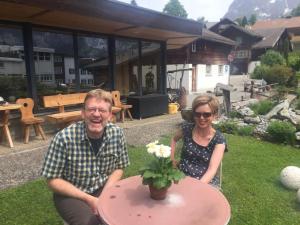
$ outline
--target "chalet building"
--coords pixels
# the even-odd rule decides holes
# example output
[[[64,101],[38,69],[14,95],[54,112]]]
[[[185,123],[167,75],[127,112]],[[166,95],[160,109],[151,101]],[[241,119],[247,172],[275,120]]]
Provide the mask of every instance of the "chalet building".
[[[25,67],[24,46],[18,46],[0,45],[0,52],[1,56],[0,59],[1,64],[0,69],[0,76],[17,77],[26,77]],[[33,50],[33,55],[34,63],[36,70],[36,78],[39,82],[50,85],[53,85],[55,81],[54,76],[54,58],[53,54],[55,49],[48,48],[44,48],[34,47]]]
[[[100,87],[109,90],[120,90],[122,95],[132,99],[138,104],[143,101],[150,102],[154,99],[159,102],[158,106],[152,114],[167,112],[166,77],[166,58],[167,50],[179,49],[197,39],[201,35],[202,24],[195,21],[171,16],[150,10],[111,0],[91,0],[87,1],[75,0],[71,1],[63,0],[47,0],[43,1],[31,0],[20,0],[16,1],[4,0],[0,2],[0,45],[17,46],[22,46],[24,50],[24,63],[25,69],[18,71],[26,78],[28,90],[27,96],[32,97],[40,108],[39,97],[45,95],[36,85],[40,80],[34,78],[40,73],[45,75],[51,74],[52,83],[72,83],[73,91],[78,92]],[[35,48],[46,49],[52,49],[50,56],[50,62],[45,71],[40,72],[39,65],[35,63],[35,58]],[[6,55],[0,50],[0,69],[7,69],[3,59]],[[47,91],[55,89],[55,85],[47,87]],[[0,96],[7,97],[5,93],[0,91]],[[46,53],[42,56],[47,60],[49,55]],[[15,56],[15,60],[23,60]]]
[[[267,50],[272,49],[278,51],[283,54],[286,54],[293,49],[292,48],[287,30],[284,28],[272,28],[272,27],[261,29],[254,29],[254,27],[251,29],[247,29],[240,26],[228,19],[223,19],[219,22],[210,27],[210,30],[223,36],[236,41],[237,44],[231,54],[233,56],[232,61],[230,65],[231,74],[244,74],[251,73],[257,64],[259,64],[259,57],[264,54]]]
[[[204,28],[201,37],[195,41],[180,49],[168,50],[167,55],[167,71],[169,72],[167,78],[167,87],[173,89],[178,89],[181,85],[184,86],[189,93],[194,92],[212,91],[216,87],[217,83],[229,84],[229,65],[228,56],[233,49],[236,43],[229,39],[219,35]],[[182,79],[181,84],[180,83],[180,79]]]
[[[253,72],[253,71],[255,67],[259,62],[260,61],[259,57],[265,53],[266,51],[271,49],[280,52],[283,56],[287,54],[288,52],[292,51],[292,44],[291,44],[289,35],[286,28],[270,28],[266,29],[258,29],[252,30],[256,33],[264,37],[262,40],[253,45],[252,44],[251,62],[249,63],[248,70],[249,73]]]
[[[251,55],[252,45],[253,45],[263,39],[263,37],[238,25],[232,21],[228,19],[223,19],[219,22],[212,26],[209,30],[230,39],[235,41],[236,43],[235,49],[230,54],[233,55],[233,59],[230,65],[230,74],[234,75],[237,74],[248,74],[248,65],[251,61]]]
[[[261,20],[256,22],[256,23],[250,28],[254,30],[273,29],[286,28],[291,40],[290,40],[293,46],[293,50],[296,51],[300,51],[300,17],[291,17],[289,18],[281,18],[269,20]]]

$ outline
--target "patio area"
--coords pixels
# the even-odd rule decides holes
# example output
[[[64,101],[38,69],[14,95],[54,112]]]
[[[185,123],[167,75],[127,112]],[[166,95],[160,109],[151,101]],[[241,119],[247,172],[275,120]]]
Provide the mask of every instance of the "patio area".
[[[29,144],[24,144],[22,139],[18,139],[14,140],[15,147],[11,148],[3,144],[0,145],[0,169],[1,173],[0,182],[0,189],[3,189],[21,184],[39,177],[44,155],[49,145],[49,144],[55,133],[46,133],[47,140],[45,141],[38,137],[31,137]],[[124,123],[118,123],[116,124],[123,128],[129,146],[134,146],[147,144],[149,142],[160,138],[161,136],[169,134],[175,131],[176,126],[182,121],[180,113],[175,114],[168,114],[137,120],[130,121],[128,120]]]

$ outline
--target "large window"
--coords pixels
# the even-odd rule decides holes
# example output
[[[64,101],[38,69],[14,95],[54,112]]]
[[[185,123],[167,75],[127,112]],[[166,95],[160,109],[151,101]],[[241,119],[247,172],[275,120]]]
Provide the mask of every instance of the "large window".
[[[74,68],[74,56],[73,41],[72,34],[68,33],[64,33],[53,30],[39,30],[35,29],[33,32],[33,41],[34,63],[36,76],[37,88],[37,95],[41,97],[41,96],[75,91],[74,86],[70,84],[72,83],[69,78],[69,70],[70,66]]]
[[[161,86],[161,70],[160,72],[161,64],[161,51],[160,44],[155,42],[147,42],[143,41],[142,44],[142,93],[144,94],[159,93],[161,92],[160,84]]]
[[[79,66],[80,82],[82,91],[87,91],[96,88],[100,88],[109,90],[111,86],[111,81],[109,73],[108,47],[107,38],[91,36],[80,35],[78,38],[78,44]]]
[[[133,40],[127,39],[117,39],[115,43],[116,47],[115,59],[116,63],[116,78],[115,89],[120,91],[121,95],[137,94],[138,88],[138,42]]]
[[[27,85],[25,64],[24,57],[24,51],[22,30],[21,27],[13,26],[9,26],[0,24],[0,96],[4,98],[7,102],[10,95],[16,98],[23,97],[27,97]]]

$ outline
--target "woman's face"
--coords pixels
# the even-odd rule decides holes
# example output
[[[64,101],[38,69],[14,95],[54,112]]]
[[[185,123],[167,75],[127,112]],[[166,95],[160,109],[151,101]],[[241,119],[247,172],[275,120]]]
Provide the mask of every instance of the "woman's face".
[[[207,128],[211,126],[212,122],[213,121],[215,117],[209,105],[207,104],[199,106],[195,109],[194,116],[193,114],[195,123],[199,128]]]

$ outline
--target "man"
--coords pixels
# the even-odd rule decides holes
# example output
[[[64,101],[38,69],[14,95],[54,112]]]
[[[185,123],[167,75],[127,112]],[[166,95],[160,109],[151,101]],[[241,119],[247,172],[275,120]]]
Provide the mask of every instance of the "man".
[[[108,188],[121,179],[123,172],[123,168],[129,165],[129,160],[124,135],[122,129],[109,122],[112,115],[112,98],[110,93],[99,89],[88,92],[82,110],[82,115],[83,121],[77,122],[57,133],[51,143],[46,156],[42,171],[42,175],[47,178],[48,185],[54,193],[54,203],[57,210],[61,216],[68,224],[89,225],[100,223],[97,207],[97,203],[100,195],[104,188]]]

